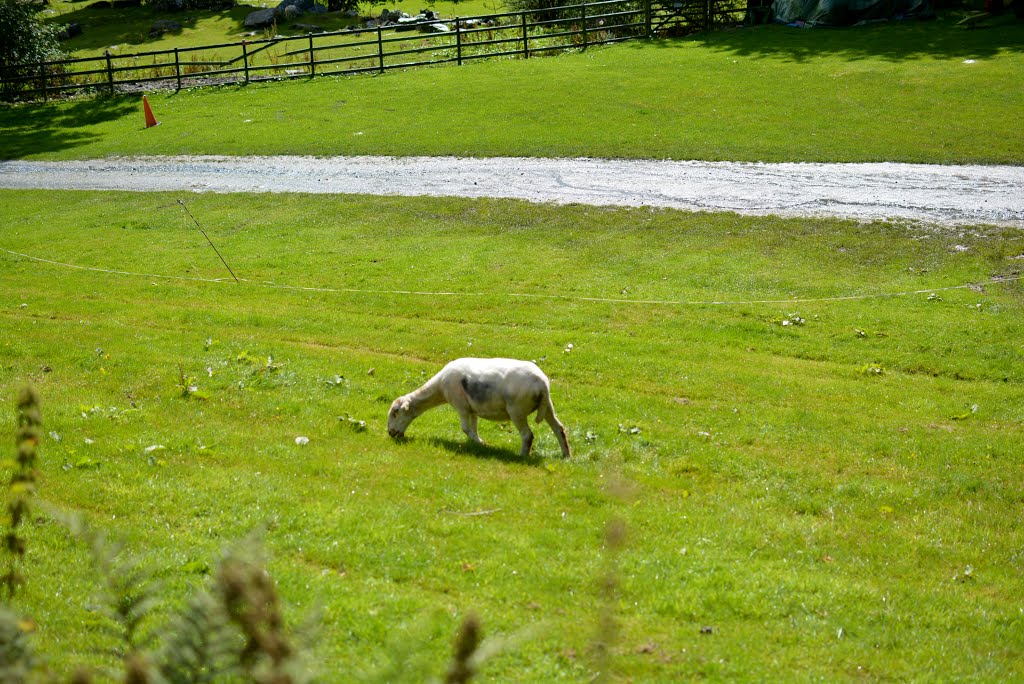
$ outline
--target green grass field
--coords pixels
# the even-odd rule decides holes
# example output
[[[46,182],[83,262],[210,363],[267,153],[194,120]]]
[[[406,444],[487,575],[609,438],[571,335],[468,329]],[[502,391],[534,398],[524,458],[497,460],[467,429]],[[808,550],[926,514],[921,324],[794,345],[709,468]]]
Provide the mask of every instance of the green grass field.
[[[602,540],[609,520],[624,521],[628,540],[619,556],[610,672],[626,681],[871,679],[1011,681],[1024,677],[1020,444],[1024,435],[1024,292],[1018,279],[1024,259],[1024,234],[1012,229],[933,230],[915,226],[426,198],[199,195],[186,201],[244,284],[236,285],[170,194],[116,193],[2,192],[3,248],[81,269],[0,253],[0,392],[8,405],[26,382],[40,390],[44,415],[40,499],[76,512],[129,547],[162,580],[162,606],[148,628],[157,628],[228,544],[263,525],[272,572],[295,624],[319,605],[321,630],[313,651],[327,681],[421,681],[442,674],[456,624],[468,610],[479,612],[487,637],[512,641],[484,667],[481,681],[590,681],[608,563]],[[554,401],[576,453],[567,463],[541,425],[533,458],[518,459],[518,435],[508,426],[482,423],[486,449],[468,446],[452,410],[439,408],[414,423],[404,444],[389,440],[384,429],[387,406],[453,358],[466,355],[535,358],[552,379]],[[38,623],[32,643],[65,676],[77,662],[115,666],[85,548],[45,515],[28,533],[28,584],[14,605]],[[0,443],[13,445],[13,407],[0,424]],[[683,303],[583,302],[582,297]],[[465,295],[396,294],[408,290]]]
[[[259,528],[292,627],[313,616],[320,636],[309,648],[324,681],[421,682],[443,675],[456,625],[473,610],[500,651],[485,664],[481,682],[917,680],[1024,680],[1024,554],[1020,446],[1024,441],[1024,232],[1009,228],[961,228],[530,204],[512,201],[344,196],[147,194],[0,190],[0,387],[2,460],[14,454],[14,396],[27,383],[39,389],[44,419],[38,499],[27,535],[26,585],[12,606],[36,624],[30,640],[46,666],[66,681],[78,664],[117,669],[123,650],[103,615],[102,583],[85,546],[54,521],[56,510],[78,512],[156,575],[160,600],[143,631],[156,633],[213,569],[222,550]],[[137,98],[103,98],[0,108],[0,159],[66,159],[141,154],[452,154],[798,161],[892,161],[1020,164],[1024,28],[1018,22],[965,32],[945,13],[937,20],[809,32],[771,26],[552,57],[149,96],[161,126],[146,131]],[[551,432],[539,425],[533,457],[518,458],[519,435],[509,426],[482,423],[486,447],[469,446],[450,408],[427,413],[396,443],[385,434],[386,408],[453,358],[466,355],[534,358],[548,374],[575,456],[563,462]],[[178,37],[229,36],[238,17],[203,17]],[[123,23],[87,33],[87,51],[141,30]],[[176,201],[184,199],[243,283],[235,282]],[[606,527],[617,520],[627,528],[622,551],[605,549]]]
[[[259,8],[257,3],[247,5],[241,4],[226,11],[192,10],[185,12],[159,12],[147,6],[123,8],[89,8],[95,0],[56,0],[43,12],[44,21],[62,26],[76,21],[83,27],[82,34],[62,43],[61,48],[75,57],[102,55],[105,50],[119,54],[236,42],[252,33],[244,25],[245,16]],[[314,24],[327,31],[336,31],[356,23],[356,19],[334,12],[325,15],[304,14],[292,22],[282,21],[274,29],[281,35],[303,34],[307,31],[292,26],[295,22],[303,24]],[[433,2],[428,5],[445,17],[483,15],[504,11],[498,0],[465,0],[461,2]],[[373,6],[365,3],[360,7],[361,17],[378,16],[384,7],[400,10],[413,15],[429,4],[404,1]],[[182,30],[166,32],[158,36],[149,36],[153,22],[160,19],[172,20],[182,25]]]
[[[139,97],[82,99],[61,105],[0,106],[0,159],[57,159],[146,154],[354,154],[659,158],[749,161],[838,161],[1017,164],[1024,160],[1024,138],[1018,131],[1024,96],[1019,76],[1024,70],[1024,24],[1018,21],[972,32],[956,26],[953,13],[932,22],[899,22],[840,30],[799,30],[775,25],[716,33],[694,39],[631,43],[579,53],[526,60],[499,60],[456,67],[421,68],[379,76],[320,78],[308,81],[151,94],[148,99],[162,125],[146,130]]]

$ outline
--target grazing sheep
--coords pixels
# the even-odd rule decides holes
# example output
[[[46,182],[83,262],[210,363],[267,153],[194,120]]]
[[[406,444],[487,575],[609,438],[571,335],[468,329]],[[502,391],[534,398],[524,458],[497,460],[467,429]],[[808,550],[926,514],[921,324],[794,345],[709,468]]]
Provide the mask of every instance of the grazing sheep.
[[[511,421],[519,431],[522,439],[521,456],[525,457],[530,453],[534,436],[528,424],[528,416],[536,410],[536,422],[547,421],[558,440],[564,457],[570,458],[570,450],[563,425],[557,419],[550,397],[549,379],[534,363],[509,359],[460,358],[451,362],[420,388],[395,400],[388,413],[388,434],[394,438],[403,437],[406,429],[411,422],[428,409],[448,403],[459,413],[462,429],[474,442],[484,444],[477,432],[477,417],[498,421]]]

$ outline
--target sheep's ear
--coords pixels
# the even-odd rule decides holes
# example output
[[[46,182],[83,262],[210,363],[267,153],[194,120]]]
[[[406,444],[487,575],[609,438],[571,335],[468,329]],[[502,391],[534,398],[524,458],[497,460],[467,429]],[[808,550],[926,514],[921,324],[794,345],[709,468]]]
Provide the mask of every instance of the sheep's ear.
[[[401,405],[400,408],[403,412],[409,412],[411,408],[411,404],[408,400],[404,400]]]

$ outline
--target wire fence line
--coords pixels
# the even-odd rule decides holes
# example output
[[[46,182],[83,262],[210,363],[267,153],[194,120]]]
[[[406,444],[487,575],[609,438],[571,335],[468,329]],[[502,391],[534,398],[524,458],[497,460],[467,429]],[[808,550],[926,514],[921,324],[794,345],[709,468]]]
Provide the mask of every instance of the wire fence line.
[[[444,64],[463,64],[475,60],[501,57],[520,58],[650,37],[663,32],[705,30],[730,22],[739,22],[751,16],[750,0],[599,0],[539,10],[508,12],[450,19],[433,19],[399,25],[341,30],[127,54],[105,53],[99,56],[6,66],[0,72],[0,92],[17,94],[18,99],[47,100],[77,93],[109,94],[286,79],[385,72],[389,70]]]
[[[673,299],[635,299],[624,297],[608,297],[550,293],[495,291],[482,292],[458,291],[379,289],[282,284],[274,282],[239,279],[231,272],[234,284],[275,290],[309,292],[325,294],[351,294],[445,298],[453,297],[474,298],[554,300],[635,306],[667,306],[680,307],[776,305],[788,305],[818,303],[834,303],[926,295],[933,299],[937,293],[963,289],[979,290],[985,286],[1022,281],[1023,275],[992,276],[990,280],[923,289],[813,297],[793,297],[786,299],[721,299],[699,300]],[[27,254],[0,247],[0,251],[15,258],[60,268],[121,276],[193,283],[233,284],[228,278],[210,278],[136,272],[75,264]]]

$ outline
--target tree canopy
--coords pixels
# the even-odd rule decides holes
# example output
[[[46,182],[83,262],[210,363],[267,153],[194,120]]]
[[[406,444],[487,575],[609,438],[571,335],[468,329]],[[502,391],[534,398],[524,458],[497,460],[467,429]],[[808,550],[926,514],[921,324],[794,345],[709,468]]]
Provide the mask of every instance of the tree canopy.
[[[11,83],[8,79],[14,78],[24,73],[24,69],[17,68],[23,65],[59,59],[63,56],[59,46],[55,27],[44,24],[38,17],[38,5],[24,0],[0,0],[0,74],[3,78],[2,95],[6,100],[16,92],[26,87],[26,83]]]

